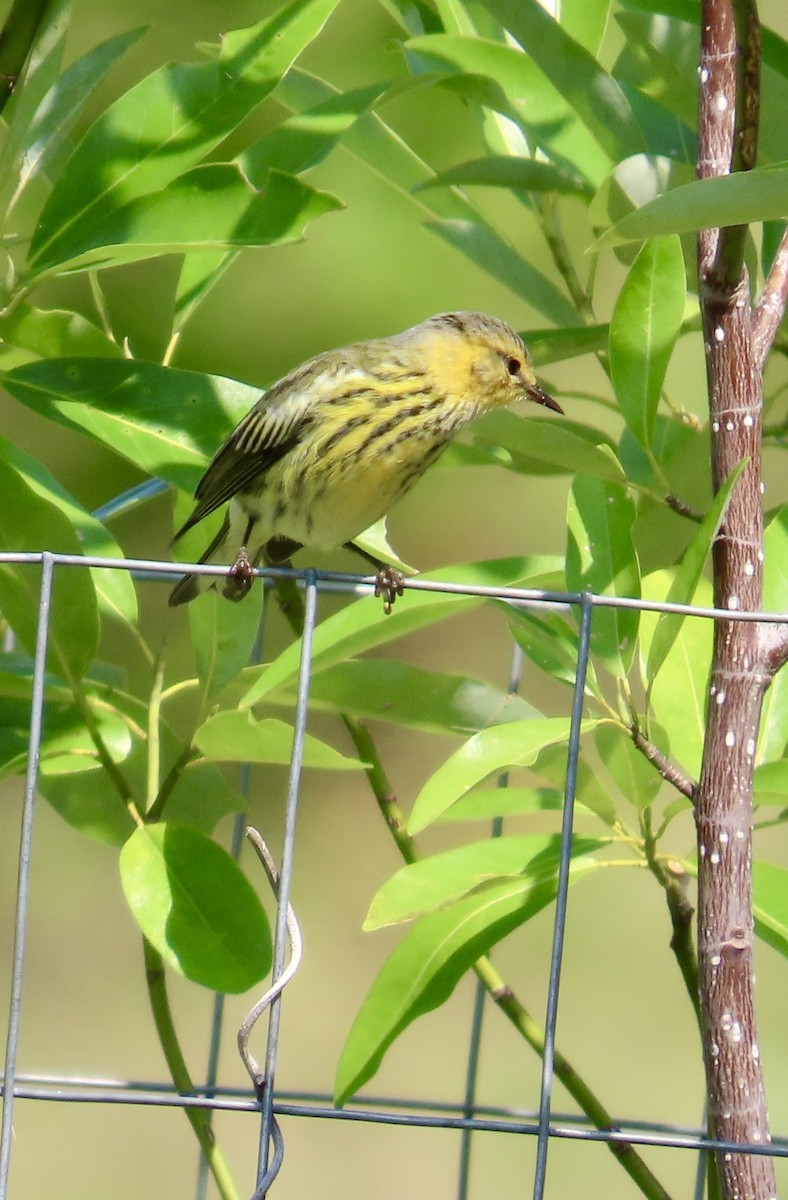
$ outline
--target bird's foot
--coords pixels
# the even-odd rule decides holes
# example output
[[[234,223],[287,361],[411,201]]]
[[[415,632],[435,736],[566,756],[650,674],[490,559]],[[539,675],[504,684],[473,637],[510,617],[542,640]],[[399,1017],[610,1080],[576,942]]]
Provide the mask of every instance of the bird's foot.
[[[383,598],[383,608],[386,615],[390,614],[393,605],[397,596],[402,596],[404,591],[404,578],[402,573],[392,567],[388,566],[380,569],[377,574],[375,582],[374,596]]]
[[[253,565],[246,546],[241,546],[237,554],[233,565],[228,572],[225,584],[222,590],[223,597],[236,602],[241,600],[249,593],[255,578]]]

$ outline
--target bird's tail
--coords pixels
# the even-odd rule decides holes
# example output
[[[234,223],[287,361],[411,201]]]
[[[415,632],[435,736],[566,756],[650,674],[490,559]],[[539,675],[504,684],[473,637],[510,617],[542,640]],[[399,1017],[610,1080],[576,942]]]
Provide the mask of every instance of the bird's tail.
[[[217,577],[192,573],[183,576],[175,586],[170,594],[168,601],[170,607],[174,607],[190,602],[202,592],[216,585]],[[230,522],[228,513],[221,527],[216,535],[198,561],[202,564],[210,562],[222,557],[219,553],[223,546],[229,530]]]

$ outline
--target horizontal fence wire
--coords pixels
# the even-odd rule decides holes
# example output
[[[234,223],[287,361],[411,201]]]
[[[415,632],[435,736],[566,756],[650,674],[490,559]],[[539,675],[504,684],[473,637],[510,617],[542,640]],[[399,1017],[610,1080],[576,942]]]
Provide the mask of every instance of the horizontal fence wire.
[[[296,1117],[463,1131],[459,1197],[467,1196],[470,1133],[522,1134],[538,1139],[533,1191],[534,1200],[543,1200],[549,1140],[563,1139],[681,1149],[702,1153],[711,1150],[788,1157],[788,1137],[775,1137],[768,1145],[732,1143],[708,1138],[702,1130],[622,1118],[609,1129],[596,1129],[583,1117],[555,1112],[552,1107],[555,1035],[566,915],[574,797],[585,682],[594,612],[597,608],[622,608],[711,619],[788,624],[788,613],[751,612],[629,598],[521,588],[484,586],[416,578],[404,580],[405,589],[492,599],[512,605],[541,609],[577,609],[580,614],[580,635],[572,709],[558,883],[545,1019],[545,1041],[538,1111],[479,1106],[473,1098],[482,1009],[477,999],[474,1010],[469,1073],[464,1101],[456,1105],[439,1102],[356,1097],[352,1105],[338,1110],[326,1094],[277,1091],[275,1087],[281,996],[276,995],[270,1007],[263,1083],[254,1094],[217,1085],[216,1066],[222,1019],[222,1002],[216,1002],[206,1085],[189,1095],[179,1094],[169,1086],[147,1082],[18,1073],[16,1069],[25,953],[34,801],[41,741],[48,625],[54,575],[58,569],[99,569],[128,571],[139,580],[173,581],[185,572],[220,577],[226,574],[226,566],[68,554],[0,552],[0,563],[42,567],[35,655],[29,748],[20,839],[18,889],[0,1137],[0,1200],[8,1198],[14,1099],[86,1104],[205,1108],[216,1111],[253,1112],[260,1118],[258,1171],[253,1200],[266,1195],[281,1164],[283,1145],[277,1118]],[[305,592],[305,617],[294,728],[294,748],[288,784],[282,854],[278,883],[272,983],[285,971],[288,905],[296,838],[296,820],[311,671],[311,641],[316,627],[318,595],[325,593],[369,594],[375,580],[354,574],[278,567],[258,570],[266,587],[281,578],[294,579]],[[144,497],[137,488],[102,509],[99,515],[111,515]],[[197,1196],[204,1195],[205,1175],[200,1173]],[[234,849],[240,848],[240,825],[234,832]],[[517,690],[516,671],[509,690]]]

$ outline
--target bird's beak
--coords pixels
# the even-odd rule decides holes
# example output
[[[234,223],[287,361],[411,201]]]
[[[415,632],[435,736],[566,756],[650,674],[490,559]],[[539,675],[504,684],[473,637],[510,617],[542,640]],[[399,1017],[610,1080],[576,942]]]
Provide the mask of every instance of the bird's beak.
[[[534,383],[527,388],[527,398],[564,416],[564,411],[558,402],[538,385]]]

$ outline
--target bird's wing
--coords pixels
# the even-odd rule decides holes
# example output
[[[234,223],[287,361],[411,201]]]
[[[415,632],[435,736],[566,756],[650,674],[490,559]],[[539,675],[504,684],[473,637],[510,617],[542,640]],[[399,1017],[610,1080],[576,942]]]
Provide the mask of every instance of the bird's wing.
[[[308,421],[305,390],[294,386],[295,380],[290,377],[270,389],[246,415],[222,445],[198,484],[195,494],[197,504],[193,513],[177,533],[175,540],[236,494],[246,491],[298,443]]]

